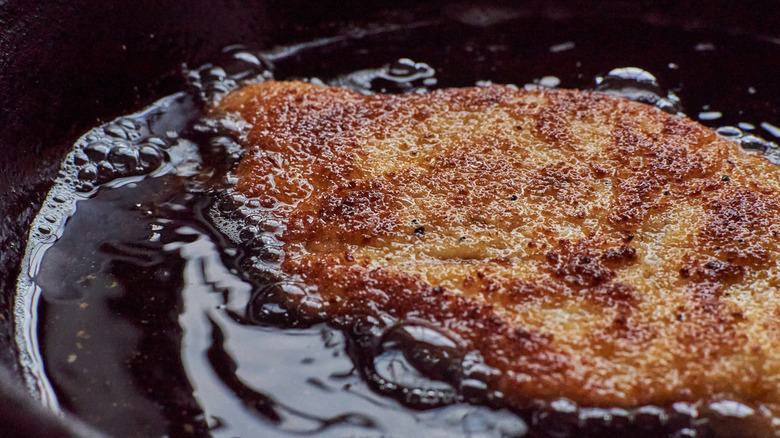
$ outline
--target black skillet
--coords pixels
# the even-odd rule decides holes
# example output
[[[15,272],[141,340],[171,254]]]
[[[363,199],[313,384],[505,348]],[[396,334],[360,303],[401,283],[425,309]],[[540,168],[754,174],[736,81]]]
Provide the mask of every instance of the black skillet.
[[[12,304],[28,227],[56,173],[60,159],[77,138],[92,126],[138,109],[160,97],[184,88],[181,64],[198,65],[216,57],[224,46],[239,43],[260,49],[330,35],[347,21],[353,26],[385,20],[453,20],[453,8],[477,8],[472,21],[461,19],[463,26],[480,27],[492,18],[479,15],[479,5],[510,12],[513,8],[524,11],[528,22],[558,20],[579,30],[581,38],[609,42],[610,34],[593,24],[607,20],[644,23],[636,32],[656,28],[683,33],[698,29],[712,34],[729,35],[780,47],[780,3],[706,2],[625,2],[615,1],[593,2],[499,2],[329,1],[191,0],[186,2],[120,1],[103,2],[7,0],[0,3],[0,436],[84,436],[96,433],[73,417],[57,417],[38,408],[38,402],[23,390],[14,337]],[[744,48],[745,59],[733,59],[731,69],[710,69],[706,63],[688,71],[689,80],[679,93],[691,112],[711,103],[718,108],[741,108],[757,120],[780,120],[780,57],[752,56],[749,43]],[[610,53],[617,59],[637,48],[631,40],[617,41]],[[655,52],[644,36],[637,33],[645,58],[663,60],[662,53]],[[746,101],[743,87],[756,82],[763,86],[759,95]],[[732,112],[730,121],[737,122],[740,115]]]

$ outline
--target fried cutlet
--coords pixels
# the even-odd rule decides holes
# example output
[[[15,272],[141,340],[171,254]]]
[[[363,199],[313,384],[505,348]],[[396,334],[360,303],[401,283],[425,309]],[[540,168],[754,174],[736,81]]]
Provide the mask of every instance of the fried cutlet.
[[[498,388],[511,400],[568,398],[583,405],[624,407],[728,399],[780,414],[780,168],[694,122],[639,103],[596,93],[562,90],[522,90],[500,85],[405,95],[363,95],[349,90],[296,82],[270,82],[250,85],[227,96],[215,111],[238,114],[251,126],[245,140],[245,154],[235,172],[237,192],[255,200],[263,214],[279,225],[277,234],[284,253],[280,268],[286,278],[308,291],[303,309],[332,318],[374,316],[425,321],[459,337],[466,348],[480,352],[486,363],[502,372]]]

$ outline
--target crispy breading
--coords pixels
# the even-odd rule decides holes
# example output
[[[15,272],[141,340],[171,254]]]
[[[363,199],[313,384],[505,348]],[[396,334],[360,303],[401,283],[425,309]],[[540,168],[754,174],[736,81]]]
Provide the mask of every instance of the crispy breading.
[[[780,396],[780,169],[693,121],[638,103],[596,93],[562,90],[520,90],[505,86],[452,89],[409,95],[364,95],[348,90],[295,82],[269,82],[247,86],[225,98],[217,110],[241,115],[249,124],[245,155],[237,169],[237,191],[257,200],[264,213],[279,221],[284,257],[281,268],[287,278],[317,292],[304,308],[332,317],[386,314],[398,319],[425,320],[460,337],[466,348],[479,350],[487,364],[503,372],[498,387],[512,400],[568,398],[585,405],[622,407],[727,398],[777,412]]]

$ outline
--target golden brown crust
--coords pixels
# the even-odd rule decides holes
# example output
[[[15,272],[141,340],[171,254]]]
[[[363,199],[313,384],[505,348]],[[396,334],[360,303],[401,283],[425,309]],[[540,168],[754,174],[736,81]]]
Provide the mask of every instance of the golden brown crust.
[[[293,82],[270,82],[245,87],[224,99],[218,111],[238,113],[250,124],[246,154],[237,169],[239,192],[258,199],[263,209],[284,223],[282,272],[291,279],[318,288],[321,310],[332,317],[379,314],[427,320],[455,334],[504,374],[500,389],[514,399],[567,397],[587,405],[631,406],[723,397],[771,407],[780,403],[780,275],[777,264],[780,257],[780,171],[762,158],[749,154],[700,125],[647,106],[600,94],[561,90],[524,91],[502,86],[445,90],[420,95],[366,96],[347,90]]]

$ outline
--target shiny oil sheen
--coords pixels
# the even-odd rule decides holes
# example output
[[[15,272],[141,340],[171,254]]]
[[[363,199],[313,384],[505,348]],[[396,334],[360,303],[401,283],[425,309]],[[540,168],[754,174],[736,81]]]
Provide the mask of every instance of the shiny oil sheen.
[[[511,413],[484,384],[494,372],[458,346],[457,338],[417,321],[386,325],[374,320],[344,327],[303,319],[285,305],[285,296],[302,292],[276,278],[272,270],[279,257],[269,230],[253,225],[251,201],[231,196],[229,171],[240,158],[241,121],[205,117],[202,109],[246,81],[300,79],[352,88],[365,93],[423,92],[444,87],[507,83],[527,88],[546,87],[579,88],[620,95],[689,116],[778,163],[779,111],[780,84],[769,72],[780,72],[780,45],[706,29],[681,30],[643,19],[636,22],[575,22],[552,13],[540,22],[503,10],[464,6],[450,8],[447,20],[386,27],[334,30],[334,37],[266,50],[240,46],[229,47],[211,64],[184,71],[190,89],[163,99],[144,110],[93,129],[76,143],[30,232],[16,312],[30,390],[52,409],[69,411],[112,436],[443,436],[486,437],[519,436],[729,436],[755,423],[757,408],[726,401],[706,405],[682,403],[626,409],[579,406],[568,400],[532,401]]]

